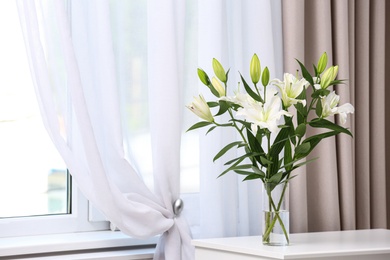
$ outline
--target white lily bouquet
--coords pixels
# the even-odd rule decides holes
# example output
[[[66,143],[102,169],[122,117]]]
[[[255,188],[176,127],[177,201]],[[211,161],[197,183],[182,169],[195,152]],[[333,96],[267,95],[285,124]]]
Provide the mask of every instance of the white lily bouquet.
[[[353,136],[349,130],[326,119],[337,114],[342,124],[346,122],[347,114],[355,112],[353,106],[349,103],[339,106],[339,96],[329,88],[344,81],[336,79],[338,72],[338,66],[331,66],[327,68],[328,58],[325,52],[314,67],[314,77],[310,74],[308,70],[301,62],[297,60],[301,69],[301,78],[285,72],[283,80],[277,79],[270,80],[270,73],[266,66],[262,71],[259,57],[254,53],[250,65],[251,87],[240,74],[245,93],[238,88],[232,96],[228,96],[228,74],[218,60],[213,59],[212,64],[215,76],[211,78],[202,69],[198,69],[198,75],[202,83],[207,86],[216,99],[212,101],[207,102],[203,96],[195,97],[193,102],[186,106],[203,120],[190,127],[188,131],[203,127],[209,127],[207,134],[217,127],[232,127],[237,130],[240,139],[224,146],[214,157],[214,161],[220,158],[232,149],[240,149],[239,156],[225,163],[226,168],[219,177],[231,171],[244,176],[244,181],[258,179],[264,183],[264,189],[269,199],[267,212],[273,212],[274,215],[265,215],[265,224],[263,232],[263,244],[269,244],[271,235],[277,223],[287,244],[289,243],[288,231],[280,215],[282,201],[288,183],[293,177],[292,172],[299,167],[304,165],[311,161],[304,160],[322,139],[344,133]],[[282,185],[282,196],[276,201],[272,198],[271,193],[277,185]],[[306,136],[307,127],[322,128],[327,131],[311,136]],[[218,122],[217,118],[227,113],[224,123]],[[212,110],[216,111],[213,116]]]

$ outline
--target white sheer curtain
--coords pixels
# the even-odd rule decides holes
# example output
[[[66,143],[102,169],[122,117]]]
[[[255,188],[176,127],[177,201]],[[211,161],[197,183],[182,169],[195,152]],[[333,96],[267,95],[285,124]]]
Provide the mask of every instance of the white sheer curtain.
[[[271,78],[282,76],[282,43],[280,7],[280,1],[270,1],[266,0],[258,1],[233,1],[217,0],[213,1],[199,0],[198,65],[207,72],[209,76],[213,75],[211,63],[212,58],[218,59],[227,71],[230,67],[228,91],[236,90],[240,71],[246,79],[249,79],[249,64],[253,54],[257,53],[261,61],[262,68],[268,66],[271,73]],[[212,159],[219,150],[227,144],[237,139],[236,133],[218,129],[204,136],[205,131],[201,133],[200,166],[201,181],[200,186],[200,233],[202,237],[211,237],[257,235],[261,234],[261,196],[262,186],[261,181],[241,182],[242,178],[233,173],[229,173],[218,179],[215,178],[222,172],[224,160],[213,163]],[[202,93],[206,94],[208,89],[202,84],[200,88]]]
[[[183,90],[187,80],[186,73],[196,74],[196,67],[188,68],[186,59],[194,52],[198,53],[196,65],[211,72],[211,60],[214,56],[231,69],[230,82],[238,82],[238,71],[247,76],[250,58],[256,51],[264,65],[270,68],[273,77],[281,75],[281,38],[280,1],[221,1],[198,1],[197,12],[197,31],[198,39],[194,49],[189,49],[185,41],[187,31],[186,22],[191,13],[186,10],[186,2],[178,0],[147,1],[147,59],[150,130],[153,163],[154,193],[149,189],[136,165],[142,163],[129,160],[124,143],[124,118],[121,114],[122,94],[119,89],[118,63],[114,51],[119,46],[113,46],[112,18],[126,14],[111,13],[109,1],[72,1],[70,6],[61,1],[19,1],[18,5],[38,99],[48,131],[82,192],[106,217],[126,234],[142,238],[162,234],[154,259],[194,259],[193,248],[190,244],[191,232],[185,220],[187,218],[199,237],[234,236],[260,233],[260,182],[241,184],[239,178],[232,174],[217,180],[222,165],[212,163],[212,158],[219,149],[235,137],[235,133],[224,133],[216,131],[205,137],[200,132],[200,201],[186,206],[182,215],[174,215],[172,204],[180,197],[180,137],[187,126],[183,119],[194,116],[183,105],[191,100],[183,100],[189,93],[196,94],[198,89]],[[55,16],[57,23],[46,23],[47,16]]]

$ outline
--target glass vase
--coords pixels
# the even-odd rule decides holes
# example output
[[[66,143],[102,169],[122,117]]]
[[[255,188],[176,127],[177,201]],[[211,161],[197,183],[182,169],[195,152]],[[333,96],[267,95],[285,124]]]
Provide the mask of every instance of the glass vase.
[[[283,182],[277,185],[270,183],[265,183],[263,191],[263,226],[262,224],[263,232],[262,241],[264,245],[279,246],[284,246],[289,245],[289,197],[288,182]]]

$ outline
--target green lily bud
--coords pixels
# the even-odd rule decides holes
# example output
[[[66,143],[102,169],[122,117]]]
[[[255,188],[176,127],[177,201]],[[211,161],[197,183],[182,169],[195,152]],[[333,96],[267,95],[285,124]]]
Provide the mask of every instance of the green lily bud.
[[[225,83],[227,82],[227,79],[225,71],[223,67],[218,60],[214,58],[212,62],[213,69],[215,74],[219,80]]]
[[[208,76],[202,69],[198,68],[197,70],[199,79],[200,79],[203,84],[207,86],[210,84],[210,80]]]
[[[265,88],[268,85],[270,76],[268,67],[265,67],[265,68],[262,74],[262,84]]]
[[[338,73],[338,66],[331,66],[325,71],[321,78],[321,80],[320,85],[322,89],[326,89],[330,84],[336,77]]]
[[[259,82],[261,72],[261,68],[260,61],[257,55],[255,54],[254,54],[251,61],[250,66],[250,75],[253,83],[256,84]]]
[[[318,74],[321,74],[325,69],[326,68],[328,59],[327,54],[325,51],[321,56],[318,62],[317,66],[317,70]]]
[[[334,65],[334,68],[333,73],[331,78],[332,80],[330,81],[334,81],[337,76],[338,72],[338,68],[339,68],[337,64],[335,67]]]

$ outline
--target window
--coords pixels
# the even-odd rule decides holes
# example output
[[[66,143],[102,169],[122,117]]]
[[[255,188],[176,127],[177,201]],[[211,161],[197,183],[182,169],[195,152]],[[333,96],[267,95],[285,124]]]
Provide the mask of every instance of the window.
[[[17,10],[13,1],[1,2],[0,28],[3,38],[0,44],[0,73],[0,156],[2,160],[0,167],[0,175],[1,179],[0,186],[0,218],[11,217],[70,213],[68,196],[70,181],[64,163],[52,143],[42,123],[31,79],[21,31],[18,22]]]
[[[0,170],[0,176],[16,180],[16,182],[7,184],[5,189],[0,190],[0,206],[9,204],[11,209],[0,218],[1,237],[37,234],[70,232],[109,229],[108,224],[98,213],[89,211],[88,203],[78,190],[68,174],[65,166],[53,145],[42,124],[31,81],[21,32],[19,27],[18,14],[14,3],[5,1],[0,7],[1,25],[4,36],[8,30],[16,38],[9,37],[10,46],[4,46],[8,41],[1,42],[0,47],[5,65],[0,65],[13,70],[5,74],[12,76],[6,82],[0,82],[0,95],[4,95],[0,100],[7,100],[14,108],[6,107],[6,102],[0,101],[0,131],[12,124],[25,124],[20,127],[23,132],[19,134],[15,129],[8,129],[21,146],[16,148],[9,134],[1,134],[1,138],[10,143],[9,147],[0,147],[1,155],[11,156],[10,150],[15,149],[15,159],[8,159],[11,166]],[[147,3],[143,1],[118,1],[110,1],[111,23],[118,84],[122,101],[121,105],[124,131],[127,135],[124,141],[128,158],[142,175],[146,183],[153,189],[152,162],[148,112],[148,91],[154,87],[148,85],[147,76]],[[199,168],[193,156],[198,156],[198,132],[184,133],[185,129],[196,121],[196,117],[185,117],[182,141],[182,179],[181,190],[185,193],[195,193],[199,191]],[[186,104],[197,92],[196,59],[197,61],[196,15],[187,15],[186,26],[186,49],[185,76],[184,81],[186,86],[183,92],[183,112]],[[46,57],[53,65],[52,69],[58,71],[64,70],[61,59],[57,60],[51,48]],[[66,1],[73,24],[77,26],[76,14],[72,13],[72,0]],[[187,12],[191,13],[196,12],[197,2],[187,0]],[[65,75],[54,72],[58,78],[50,79],[66,85]],[[58,93],[58,104],[66,103],[67,93]],[[59,106],[63,116],[62,120],[67,120],[68,109]],[[33,120],[39,135],[27,124]],[[51,42],[53,48],[60,48],[60,42]],[[11,118],[12,112],[21,110],[17,117]],[[40,168],[33,170],[33,165],[41,161]],[[50,31],[52,24],[44,21]],[[5,60],[5,55],[9,54],[10,60]],[[15,101],[6,96],[11,94]],[[5,79],[0,72],[0,80]],[[26,139],[35,143],[28,144]],[[35,205],[30,201],[37,202],[39,206]],[[10,64],[17,61],[14,67]],[[47,5],[52,4],[48,0]]]
[[[94,223],[88,221],[89,211],[88,202],[71,182],[71,178],[63,161],[52,143],[46,130],[43,125],[34,91],[16,6],[14,1],[0,1],[0,31],[3,37],[0,43],[0,160],[0,237],[50,233],[82,231],[83,230],[107,229],[109,224],[102,222]]]

